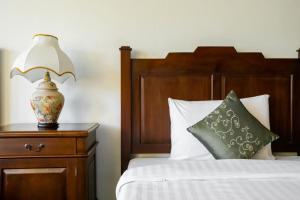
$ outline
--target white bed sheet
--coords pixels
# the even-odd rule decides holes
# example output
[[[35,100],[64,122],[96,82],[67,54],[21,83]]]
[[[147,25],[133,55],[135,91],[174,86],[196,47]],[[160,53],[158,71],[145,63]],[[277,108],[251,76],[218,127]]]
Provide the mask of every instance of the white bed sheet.
[[[300,157],[291,156],[293,157],[280,157],[276,161],[254,160],[231,160],[197,161],[186,160],[182,161],[176,161],[165,158],[138,158],[131,160],[128,170],[124,173],[120,179],[116,189],[117,200],[155,200],[157,199],[166,200],[255,200],[259,199],[266,200],[299,200],[300,190]]]
[[[144,166],[151,165],[163,164],[172,163],[176,163],[182,161],[180,160],[175,160],[164,157],[165,158],[135,158],[130,160],[128,167],[128,169],[131,168]],[[287,160],[296,161],[300,161],[300,156],[276,156],[276,160]]]

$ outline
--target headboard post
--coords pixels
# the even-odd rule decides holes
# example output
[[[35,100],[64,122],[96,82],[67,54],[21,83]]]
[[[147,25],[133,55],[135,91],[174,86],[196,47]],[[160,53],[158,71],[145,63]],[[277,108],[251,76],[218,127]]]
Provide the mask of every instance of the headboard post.
[[[121,166],[121,170],[123,173],[126,169],[130,158],[131,142],[131,109],[132,111],[131,104],[131,51],[132,49],[128,46],[123,46],[120,48],[121,54],[121,159],[122,161]]]
[[[297,50],[298,54],[298,58],[300,59],[300,48]]]

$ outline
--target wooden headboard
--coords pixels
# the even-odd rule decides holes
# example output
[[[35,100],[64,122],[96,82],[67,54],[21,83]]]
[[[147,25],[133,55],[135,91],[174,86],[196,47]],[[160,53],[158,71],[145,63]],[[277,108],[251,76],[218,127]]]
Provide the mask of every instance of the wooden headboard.
[[[265,59],[262,53],[241,53],[236,51],[234,47],[198,47],[193,53],[169,53],[165,59],[139,59],[131,58],[131,47],[121,47],[121,146],[122,172],[126,169],[131,155],[143,153],[170,153],[170,124],[167,98],[171,97],[176,99],[193,100],[210,100],[223,99],[232,88],[240,98],[264,94],[270,94],[270,114],[271,130],[281,137],[272,145],[273,151],[286,152],[300,152],[300,59]]]

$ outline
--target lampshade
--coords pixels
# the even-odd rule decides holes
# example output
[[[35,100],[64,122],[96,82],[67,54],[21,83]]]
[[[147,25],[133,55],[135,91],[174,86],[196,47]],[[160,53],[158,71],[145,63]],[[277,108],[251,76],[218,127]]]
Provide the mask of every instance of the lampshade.
[[[13,77],[16,75],[20,75],[24,77],[31,82],[34,82],[44,78],[46,72],[50,73],[51,78],[61,83],[62,83],[69,78],[72,77],[75,79],[75,74],[73,65],[71,61],[68,57],[60,48],[58,42],[58,38],[54,36],[50,35],[42,34],[37,34],[33,36],[33,44],[25,51],[20,55],[18,57],[13,65],[10,76]]]

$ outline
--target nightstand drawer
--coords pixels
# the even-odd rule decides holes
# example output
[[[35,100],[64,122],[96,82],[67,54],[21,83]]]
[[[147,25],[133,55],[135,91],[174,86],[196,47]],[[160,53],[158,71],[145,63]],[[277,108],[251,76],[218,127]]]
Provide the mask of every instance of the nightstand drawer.
[[[58,155],[60,154],[65,155],[76,154],[76,138],[0,138],[0,156],[23,156],[54,155]]]

